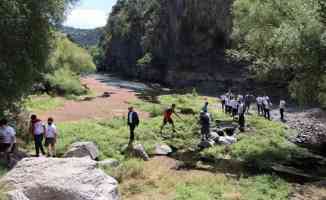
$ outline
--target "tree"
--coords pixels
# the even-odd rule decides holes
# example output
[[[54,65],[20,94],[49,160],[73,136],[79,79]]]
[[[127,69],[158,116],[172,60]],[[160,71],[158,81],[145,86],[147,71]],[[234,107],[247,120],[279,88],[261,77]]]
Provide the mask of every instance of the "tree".
[[[53,34],[53,28],[62,22],[66,12],[77,0],[27,0],[11,0],[9,1],[0,1],[0,39],[1,43],[0,48],[0,112],[13,107],[23,96],[28,94],[34,82],[47,70],[46,65],[52,44]]]

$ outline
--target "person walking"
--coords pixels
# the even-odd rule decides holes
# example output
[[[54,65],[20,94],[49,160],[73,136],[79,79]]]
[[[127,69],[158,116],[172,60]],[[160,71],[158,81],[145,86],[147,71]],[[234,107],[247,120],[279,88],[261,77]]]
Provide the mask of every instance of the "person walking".
[[[280,115],[281,117],[280,116],[281,121],[284,121],[284,113],[286,104],[285,100],[280,100],[279,108],[280,110]]]
[[[46,128],[45,137],[45,146],[46,146],[48,151],[47,156],[50,157],[56,157],[56,146],[57,138],[58,134],[56,126],[55,126],[53,118],[49,117],[51,118],[48,118],[48,123]]]
[[[226,104],[226,95],[223,95],[220,97],[222,110],[224,113],[226,110],[225,106]]]
[[[172,104],[170,108],[165,109],[164,113],[163,114],[163,122],[160,129],[160,132],[161,134],[163,129],[167,123],[171,124],[173,129],[173,132],[176,132],[174,122],[172,118],[173,113],[174,114],[179,118],[181,119],[181,117],[175,112],[176,106],[176,104]]]
[[[16,140],[16,133],[14,128],[8,125],[8,121],[6,119],[2,119],[1,121],[0,119],[0,152],[4,152],[6,156],[6,161],[9,167],[11,162],[10,153],[12,153],[14,151]]]
[[[230,103],[231,104],[232,112],[232,116],[234,120],[236,115],[237,115],[238,107],[238,101],[234,98],[233,98]]]
[[[134,111],[134,108],[133,107],[129,107],[128,110],[128,119],[127,123],[129,127],[130,132],[129,145],[132,145],[134,141],[135,137],[134,130],[135,132],[135,128],[139,125],[139,120],[138,113]]]
[[[244,98],[245,110],[245,112],[249,114],[250,109],[252,101],[252,95],[248,94],[246,94]]]
[[[202,138],[200,139],[203,141],[205,141],[209,139],[210,127],[210,123],[211,119],[210,118],[210,114],[208,112],[202,111],[201,110],[200,117],[201,133]]]
[[[36,115],[32,115],[31,117],[30,128],[30,133],[33,135],[34,139],[36,155],[36,157],[39,157],[40,150],[43,155],[45,155],[45,153],[42,142],[43,140],[43,138],[46,132],[46,127],[43,122],[39,119],[38,119]]]

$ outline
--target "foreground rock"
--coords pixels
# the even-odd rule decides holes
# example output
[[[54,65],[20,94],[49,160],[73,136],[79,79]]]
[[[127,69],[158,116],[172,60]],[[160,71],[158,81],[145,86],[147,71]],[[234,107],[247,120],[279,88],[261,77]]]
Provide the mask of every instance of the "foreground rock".
[[[99,155],[99,151],[97,145],[93,142],[79,142],[72,144],[69,149],[64,155],[63,157],[67,158],[72,157],[79,157],[77,158],[85,157],[89,156],[91,159],[95,160],[97,159]]]
[[[131,152],[134,157],[135,155],[135,157],[143,159],[144,161],[148,161],[150,160],[149,156],[145,150],[143,146],[144,145],[138,144],[134,145],[133,146]]]
[[[173,151],[171,147],[165,144],[157,144],[155,148],[155,155],[162,155],[162,156],[171,154]]]
[[[12,188],[12,191],[8,192],[9,199],[12,200],[119,200],[118,189],[118,185],[116,180],[108,176],[102,171],[96,168],[96,162],[88,158],[67,158],[63,159],[55,158],[26,158],[19,162],[16,167],[7,174],[2,180]]]

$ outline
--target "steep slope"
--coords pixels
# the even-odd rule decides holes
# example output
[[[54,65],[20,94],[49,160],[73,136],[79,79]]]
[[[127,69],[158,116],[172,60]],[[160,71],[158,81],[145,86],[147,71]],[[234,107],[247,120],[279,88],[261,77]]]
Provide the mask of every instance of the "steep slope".
[[[186,86],[190,85],[194,86],[199,85],[204,82],[207,85],[215,85],[219,83],[245,82],[247,75],[247,71],[246,67],[240,64],[232,63],[228,62],[225,55],[225,49],[230,46],[230,37],[232,29],[232,16],[230,10],[232,5],[232,1],[220,0],[176,0],[172,1],[166,0],[156,0],[150,1],[142,0],[124,1],[122,0],[114,7],[108,22],[105,32],[105,40],[102,41],[102,46],[106,47],[105,61],[100,70],[118,72],[131,77],[145,80],[162,82],[172,86]]]
[[[88,47],[93,46],[98,44],[100,39],[102,35],[102,28],[90,29],[79,29],[71,27],[62,26],[60,29],[60,31],[67,35],[71,40],[83,47]]]

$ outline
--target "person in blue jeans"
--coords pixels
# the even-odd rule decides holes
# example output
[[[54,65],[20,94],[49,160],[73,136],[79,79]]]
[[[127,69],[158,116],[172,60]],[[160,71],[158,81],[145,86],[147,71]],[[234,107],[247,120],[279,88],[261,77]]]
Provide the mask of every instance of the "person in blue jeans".
[[[39,156],[40,149],[43,155],[45,155],[45,153],[42,142],[43,142],[43,138],[46,132],[46,127],[44,123],[39,119],[38,119],[36,115],[33,115],[31,116],[30,131],[34,138],[35,148],[36,153],[36,157],[40,157]]]

